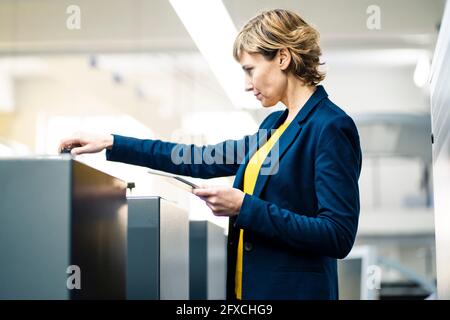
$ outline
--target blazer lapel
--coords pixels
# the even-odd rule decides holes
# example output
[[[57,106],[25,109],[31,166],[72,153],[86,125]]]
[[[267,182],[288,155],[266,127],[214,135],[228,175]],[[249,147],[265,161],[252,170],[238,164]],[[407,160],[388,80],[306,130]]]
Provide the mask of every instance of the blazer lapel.
[[[234,179],[233,187],[243,190],[243,182],[245,170],[247,165],[253,154],[257,151],[258,147],[262,145],[269,139],[272,132],[275,129],[282,123],[287,116],[287,109],[273,122],[268,124],[263,127],[259,128],[257,139],[258,143],[251,143],[252,141],[249,142],[248,151],[245,156],[244,160],[240,166],[236,174],[235,181]]]
[[[277,173],[279,169],[279,164],[281,159],[291,145],[295,140],[301,130],[301,125],[296,122],[289,125],[272,148],[268,156],[270,159],[269,165],[265,166],[264,163],[258,175],[258,176],[253,193],[254,196],[259,196],[267,183],[270,176]]]
[[[294,119],[280,137],[272,149],[276,154],[270,153],[271,159],[269,169],[263,165],[258,176],[254,190],[252,195],[259,196],[262,192],[264,187],[268,181],[270,176],[277,173],[279,168],[279,164],[281,159],[295,140],[301,131],[303,123],[314,108],[320,101],[328,96],[323,86],[319,85],[314,93],[300,110]],[[244,163],[239,168],[233,186],[242,190],[243,179],[245,171],[246,165],[253,154],[257,151],[258,145],[254,144],[249,147],[249,153],[246,155]],[[269,136],[265,141],[268,140],[273,130],[275,130],[287,118],[287,108],[278,119],[271,125],[267,128],[260,128],[263,129],[267,129]],[[261,137],[259,141],[264,141],[264,137]]]

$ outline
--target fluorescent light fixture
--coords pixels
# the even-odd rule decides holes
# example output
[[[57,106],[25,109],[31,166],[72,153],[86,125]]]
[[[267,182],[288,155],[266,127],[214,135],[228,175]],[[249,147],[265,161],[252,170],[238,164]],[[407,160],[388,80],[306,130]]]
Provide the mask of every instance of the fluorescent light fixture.
[[[379,67],[377,66],[395,67],[414,66],[417,62],[419,57],[427,54],[427,50],[421,49],[360,49],[358,50],[329,50],[323,54],[322,60],[326,62],[326,64],[333,65],[353,66],[354,65],[372,66]]]
[[[258,108],[259,104],[255,98],[250,93],[246,93],[244,89],[244,74],[239,65],[233,58],[232,51],[234,41],[237,31],[222,1],[218,0],[170,0],[171,4],[193,40],[209,65],[215,76],[234,106],[238,108]]]
[[[131,73],[136,74],[145,74],[157,72],[164,68],[165,66],[169,66],[172,60],[165,55],[134,54],[105,54],[95,56],[96,62],[95,66],[99,69],[127,75]]]
[[[419,57],[414,73],[413,80],[414,78],[414,83],[419,87],[423,87],[428,81],[430,73],[431,68],[430,61],[428,55],[424,54]]]
[[[7,73],[12,76],[30,76],[46,74],[48,73],[49,69],[47,62],[43,58],[27,57],[8,57],[0,59],[0,74]]]
[[[2,74],[0,74],[0,111],[7,112],[13,112],[14,110],[15,103],[14,98],[13,87],[14,89],[13,82],[13,81],[10,75],[6,73]]]

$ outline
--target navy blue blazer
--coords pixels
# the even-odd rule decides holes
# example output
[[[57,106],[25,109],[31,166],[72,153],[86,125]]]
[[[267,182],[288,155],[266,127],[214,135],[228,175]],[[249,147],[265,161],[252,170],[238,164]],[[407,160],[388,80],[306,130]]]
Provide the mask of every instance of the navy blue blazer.
[[[316,90],[296,116],[277,142],[278,154],[263,166],[259,175],[252,195],[246,194],[239,215],[229,219],[227,288],[227,299],[234,299],[234,281],[239,228],[244,229],[243,277],[242,299],[338,299],[337,259],[343,258],[351,251],[356,235],[360,208],[358,181],[361,169],[361,152],[358,132],[353,120],[342,110],[330,101],[326,92],[322,86],[317,86]],[[261,131],[237,141],[230,140],[214,145],[201,146],[176,144],[157,140],[144,140],[114,135],[114,144],[106,155],[108,160],[123,162],[187,176],[206,178],[236,175],[233,186],[242,190],[244,172],[247,163],[260,144],[268,139],[260,132],[277,128],[287,117],[287,110],[271,113],[260,125]],[[172,157],[177,153],[185,159],[193,160],[179,163]],[[198,161],[199,156],[212,158],[216,161]]]

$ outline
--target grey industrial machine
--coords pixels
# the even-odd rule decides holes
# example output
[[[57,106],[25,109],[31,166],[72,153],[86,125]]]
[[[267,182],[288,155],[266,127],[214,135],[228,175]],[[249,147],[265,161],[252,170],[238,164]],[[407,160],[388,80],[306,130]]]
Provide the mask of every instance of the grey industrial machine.
[[[190,221],[190,300],[218,300],[226,298],[226,237],[224,234],[224,229],[208,221]]]
[[[172,202],[160,197],[138,197],[128,196],[128,254],[127,277],[127,299],[162,299],[176,299],[185,300],[189,299],[189,227],[188,212],[179,207]]]
[[[127,226],[126,183],[67,157],[41,157],[22,159],[0,159],[0,299],[126,299],[126,250]]]

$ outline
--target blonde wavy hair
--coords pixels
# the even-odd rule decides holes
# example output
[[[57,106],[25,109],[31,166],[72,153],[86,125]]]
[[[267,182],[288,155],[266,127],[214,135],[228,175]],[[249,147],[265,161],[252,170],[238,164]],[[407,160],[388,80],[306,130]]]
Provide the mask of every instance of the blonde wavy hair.
[[[287,48],[291,55],[291,62],[288,69],[303,82],[307,85],[316,85],[322,81],[325,77],[325,73],[318,70],[322,63],[320,62],[321,50],[319,44],[319,34],[314,28],[309,25],[297,14],[291,11],[282,9],[274,9],[276,10],[265,11],[248,21],[240,31],[235,40],[233,50],[233,56],[238,62],[243,51],[250,53],[259,53],[269,60],[274,59],[279,50],[283,48]]]

